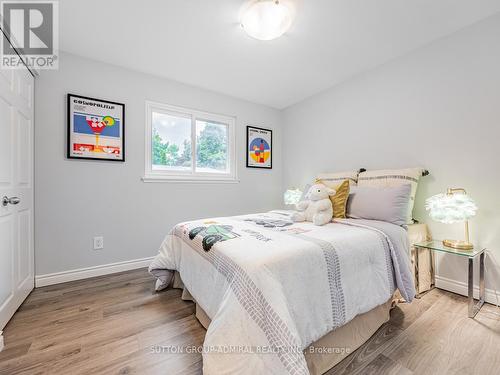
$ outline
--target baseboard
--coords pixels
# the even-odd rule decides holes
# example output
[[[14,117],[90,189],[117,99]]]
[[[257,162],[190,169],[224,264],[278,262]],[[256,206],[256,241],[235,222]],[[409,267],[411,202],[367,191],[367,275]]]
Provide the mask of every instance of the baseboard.
[[[145,258],[96,266],[59,272],[48,274],[35,276],[35,287],[40,287],[78,280],[120,272],[146,267],[148,267],[154,257],[148,257],[150,258]]]
[[[435,286],[438,288],[453,292],[461,295],[468,296],[468,290],[467,283],[462,282],[435,275]],[[500,300],[500,289],[498,292],[498,302],[494,290],[485,288],[485,301],[492,304],[496,305]],[[479,287],[476,285],[474,288],[474,297],[479,299]]]

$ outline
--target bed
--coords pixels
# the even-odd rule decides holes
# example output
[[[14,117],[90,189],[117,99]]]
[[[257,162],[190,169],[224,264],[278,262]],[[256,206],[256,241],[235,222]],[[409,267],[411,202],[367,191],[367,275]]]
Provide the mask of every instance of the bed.
[[[394,293],[398,291],[406,301],[411,302],[415,294],[414,282],[410,264],[408,234],[406,228],[381,221],[357,219],[337,219],[325,226],[316,226],[309,222],[292,223],[289,211],[273,211],[266,213],[191,221],[176,225],[163,242],[159,253],[150,266],[150,271],[157,279],[156,290],[172,287],[184,288],[184,297],[197,303],[197,317],[207,330],[203,351],[203,374],[320,374],[332,367],[367,340],[389,317],[389,311]]]

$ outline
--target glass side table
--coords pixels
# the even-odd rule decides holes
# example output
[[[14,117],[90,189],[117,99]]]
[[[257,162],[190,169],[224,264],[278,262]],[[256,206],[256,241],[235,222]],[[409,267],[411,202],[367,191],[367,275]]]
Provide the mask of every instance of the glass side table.
[[[433,251],[452,254],[468,258],[468,316],[473,319],[479,310],[480,310],[484,303],[485,292],[484,275],[484,268],[485,248],[478,247],[471,250],[462,250],[449,247],[443,245],[442,241],[434,240],[433,241],[429,241],[418,243],[413,246],[417,249],[428,249]],[[474,260],[479,256],[480,269],[479,286],[479,302],[475,302],[473,293],[474,291],[473,270]],[[418,270],[418,256],[416,256],[416,265]]]

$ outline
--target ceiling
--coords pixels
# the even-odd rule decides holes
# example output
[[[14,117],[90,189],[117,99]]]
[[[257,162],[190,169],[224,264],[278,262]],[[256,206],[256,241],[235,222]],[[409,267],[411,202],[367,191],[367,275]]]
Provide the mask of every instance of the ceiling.
[[[280,109],[287,107],[349,78],[469,25],[500,11],[500,1],[496,0],[283,0],[294,1],[297,10],[296,20],[287,34],[273,41],[258,41],[247,36],[239,26],[238,19],[243,0],[155,0],[141,1],[119,0],[60,0],[60,37],[61,49],[74,54],[152,74]]]

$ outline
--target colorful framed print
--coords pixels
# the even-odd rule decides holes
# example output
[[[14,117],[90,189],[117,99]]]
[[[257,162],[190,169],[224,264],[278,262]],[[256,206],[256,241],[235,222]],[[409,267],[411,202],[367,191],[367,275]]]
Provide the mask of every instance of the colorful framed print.
[[[247,126],[247,142],[246,163],[248,168],[259,168],[272,169],[272,130],[255,127],[251,126]]]
[[[112,161],[125,161],[125,127],[124,123],[125,115],[125,104],[70,94],[69,93],[67,98],[68,106],[67,156],[74,159],[107,160]]]

